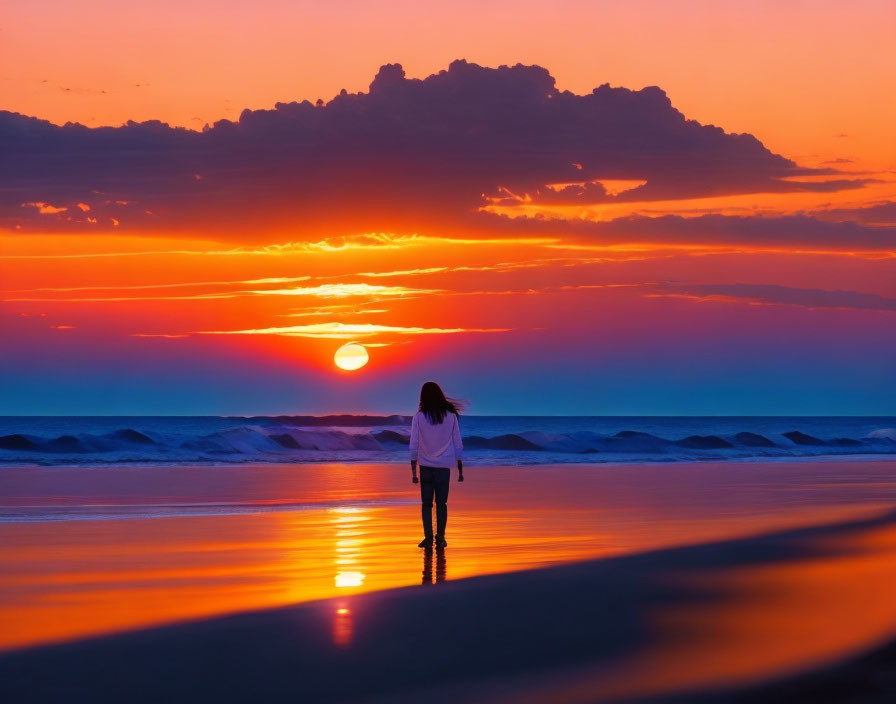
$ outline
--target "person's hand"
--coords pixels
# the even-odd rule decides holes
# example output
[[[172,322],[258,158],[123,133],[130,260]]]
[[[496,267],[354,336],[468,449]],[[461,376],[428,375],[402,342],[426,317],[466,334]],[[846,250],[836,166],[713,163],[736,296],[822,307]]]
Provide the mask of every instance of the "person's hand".
[[[415,473],[412,478],[412,483],[417,484],[419,483],[418,477]]]

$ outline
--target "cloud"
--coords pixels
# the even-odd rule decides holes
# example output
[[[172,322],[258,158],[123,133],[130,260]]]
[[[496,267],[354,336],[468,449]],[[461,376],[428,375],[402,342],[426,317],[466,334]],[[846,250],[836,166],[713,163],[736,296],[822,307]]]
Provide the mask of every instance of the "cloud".
[[[816,211],[811,214],[818,219],[838,222],[853,221],[872,226],[889,226],[896,227],[896,201],[886,201],[855,208],[834,208]]]
[[[359,272],[356,276],[370,277],[374,278],[385,277],[408,276],[432,274],[445,272],[449,270],[448,267],[433,267],[381,272]]]
[[[468,218],[491,197],[506,192],[558,194],[546,184],[578,183],[597,184],[560,192],[562,198],[662,200],[740,193],[850,187],[851,181],[823,184],[799,182],[801,176],[838,173],[833,169],[808,170],[770,151],[750,134],[726,134],[721,128],[686,119],[658,86],[635,91],[603,84],[585,96],[558,90],[550,73],[540,66],[485,67],[457,60],[445,70],[424,79],[408,79],[398,64],[383,65],[366,92],[338,95],[325,105],[306,102],[279,103],[271,110],[244,110],[237,122],[222,120],[200,132],[155,121],[93,128],[71,123],[61,126],[12,112],[0,112],[0,141],[8,167],[0,174],[0,225],[24,231],[115,230],[151,233],[210,228],[220,237],[299,231],[300,239],[313,233],[339,234],[362,231],[448,228]],[[643,185],[613,194],[596,182],[644,181]]]
[[[351,312],[360,312],[366,315],[371,314],[379,314],[388,313],[389,309],[377,309],[365,308],[361,309],[358,305],[333,305],[316,308],[311,310],[282,314],[278,317],[298,318],[299,317],[308,317],[331,316],[334,310],[345,310]]]
[[[281,336],[334,339],[355,339],[371,337],[381,334],[418,335],[509,332],[509,328],[480,329],[474,328],[435,328],[396,326],[372,324],[347,324],[335,322],[317,324],[224,331],[197,331],[196,334],[213,335],[277,335]]]
[[[129,336],[133,337],[152,338],[164,338],[168,339],[185,338],[190,336],[186,334],[152,333],[133,333]]]
[[[259,295],[310,296],[325,298],[339,298],[361,296],[373,296],[380,297],[413,295],[438,293],[438,290],[416,289],[400,286],[392,286],[372,285],[364,283],[340,283],[336,284],[322,284],[317,286],[299,287],[299,286],[286,289],[274,289],[252,290],[247,293]]]
[[[28,202],[26,203],[21,203],[21,207],[26,208],[36,208],[38,213],[42,215],[51,215],[65,212],[69,209],[66,207],[56,207],[44,202]]]
[[[401,286],[386,286],[363,283],[337,283],[312,286],[296,286],[288,288],[236,290],[221,292],[184,295],[140,296],[133,295],[92,297],[10,297],[0,300],[8,302],[32,302],[45,301],[86,302],[188,300],[208,300],[243,297],[276,296],[293,296],[312,297],[328,299],[332,298],[365,297],[375,298],[415,296],[442,293],[440,289],[418,289]],[[215,282],[113,287],[83,287],[48,289],[30,289],[34,291],[66,292],[102,290],[157,289],[176,287],[218,285],[232,283],[270,283],[307,280],[310,276],[283,278],[279,277],[231,282]]]
[[[663,186],[658,190],[656,182],[644,182],[640,185],[611,193],[600,180],[581,183],[557,185],[550,185],[520,194],[502,188],[496,197],[488,197],[489,207],[512,208],[522,206],[583,206],[618,203],[635,203],[729,195],[737,191],[715,191],[710,188],[676,192]],[[866,178],[858,179],[828,179],[817,181],[805,181],[782,178],[766,184],[765,193],[808,192],[827,193],[860,188],[873,183],[880,183],[879,179]]]
[[[657,291],[646,294],[648,296],[670,296],[729,302],[746,302],[766,304],[782,304],[816,308],[852,309],[882,311],[896,311],[896,298],[888,298],[876,294],[845,290],[804,289],[772,284],[749,284],[745,283],[717,284],[664,283],[659,285]]]
[[[491,232],[512,232],[517,235],[562,235],[598,245],[638,242],[656,244],[745,248],[845,252],[879,252],[896,254],[896,226],[878,227],[850,221],[828,221],[811,215],[741,216],[706,214],[694,217],[671,215],[652,217],[633,215],[604,222],[542,218],[512,218],[505,215],[482,215],[489,218],[487,228]]]
[[[168,283],[160,284],[125,285],[106,286],[102,285],[71,287],[44,287],[29,289],[14,289],[12,290],[39,292],[64,292],[87,291],[98,291],[109,290],[113,291],[134,290],[146,290],[176,288],[207,287],[234,285],[270,284],[281,283],[294,283],[308,280],[312,277],[306,275],[298,277],[271,277],[258,279],[190,282]]]

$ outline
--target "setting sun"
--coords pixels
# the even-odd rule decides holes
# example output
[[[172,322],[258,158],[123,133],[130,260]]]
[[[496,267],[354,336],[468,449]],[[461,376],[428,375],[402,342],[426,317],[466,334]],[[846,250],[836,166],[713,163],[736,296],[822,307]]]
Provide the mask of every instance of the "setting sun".
[[[369,360],[369,356],[365,347],[356,343],[348,343],[337,349],[334,355],[334,363],[341,369],[348,371],[353,371],[359,369],[367,364]]]

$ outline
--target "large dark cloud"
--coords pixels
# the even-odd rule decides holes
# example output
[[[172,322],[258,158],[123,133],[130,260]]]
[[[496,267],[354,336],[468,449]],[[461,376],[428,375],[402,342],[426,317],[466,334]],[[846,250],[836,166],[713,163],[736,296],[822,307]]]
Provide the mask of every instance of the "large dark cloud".
[[[0,224],[34,230],[78,228],[109,229],[113,217],[120,229],[164,232],[176,228],[242,232],[343,232],[428,227],[466,221],[483,203],[483,195],[498,196],[501,186],[515,192],[536,192],[547,184],[612,179],[643,179],[647,184],[619,198],[659,199],[817,188],[792,179],[810,172],[771,152],[750,134],[732,134],[685,118],[658,87],[635,91],[602,85],[586,96],[558,90],[549,71],[537,66],[487,68],[457,60],[446,70],[422,80],[407,79],[400,65],[383,65],[366,93],[343,93],[326,103],[278,103],[273,110],[244,111],[237,122],[221,121],[199,133],[153,121],[98,129],[70,123],[63,126],[9,112],[0,112]],[[576,198],[613,199],[601,189],[591,187]]]

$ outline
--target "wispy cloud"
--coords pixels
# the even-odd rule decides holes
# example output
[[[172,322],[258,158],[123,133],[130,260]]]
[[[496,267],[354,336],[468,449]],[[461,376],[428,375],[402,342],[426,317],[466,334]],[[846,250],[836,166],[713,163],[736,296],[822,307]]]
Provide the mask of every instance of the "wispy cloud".
[[[431,267],[429,268],[424,268],[378,272],[359,272],[357,276],[374,278],[379,277],[386,277],[409,276],[423,275],[447,272],[457,270],[453,268],[451,270],[447,267]]]
[[[713,302],[742,303],[757,305],[791,305],[812,308],[847,309],[857,310],[896,311],[896,298],[888,298],[877,294],[846,290],[809,289],[770,284],[753,284],[743,283],[721,284],[666,283],[656,285],[658,289],[645,293],[644,297],[671,297]]]
[[[283,289],[274,289],[252,290],[248,292],[257,295],[300,296],[311,296],[323,298],[340,298],[356,296],[372,296],[381,297],[414,295],[440,293],[439,289],[417,289],[401,286],[390,286],[372,285],[364,283],[338,283],[304,287],[295,287]]]
[[[221,248],[185,249],[173,249],[134,251],[88,252],[24,254],[0,254],[0,260],[29,260],[80,259],[159,256],[208,257],[269,257],[275,259],[290,256],[302,256],[312,253],[336,253],[345,251],[412,248],[424,249],[433,245],[466,246],[510,245],[537,246],[555,244],[561,241],[559,237],[537,235],[518,237],[512,235],[487,237],[466,237],[426,236],[415,234],[383,233],[363,233],[334,237],[318,241],[293,241],[277,244]]]
[[[180,334],[158,333],[133,333],[129,336],[133,337],[150,338],[185,338],[190,336],[187,334]]]
[[[243,280],[184,282],[161,284],[127,285],[90,286],[72,287],[44,287],[29,289],[9,289],[9,291],[20,291],[25,290],[39,292],[54,292],[142,290],[200,287],[213,286],[242,285],[276,284],[300,282],[309,280],[311,276],[303,276],[299,277],[278,277]]]
[[[120,251],[104,252],[80,252],[60,254],[0,254],[0,260],[31,260],[84,259],[155,256],[200,256],[234,254],[240,253],[235,250],[198,250],[176,249],[171,250]]]
[[[345,339],[366,338],[381,334],[414,335],[438,335],[468,333],[489,333],[508,332],[512,328],[432,328],[412,326],[397,326],[370,324],[348,324],[336,322],[305,325],[224,331],[197,331],[196,334],[213,335],[276,335],[294,337]]]
[[[416,234],[374,233],[363,233],[363,234],[340,236],[317,241],[301,242],[292,242],[279,245],[271,245],[252,251],[260,253],[269,253],[273,252],[282,253],[299,251],[304,252],[335,252],[356,249],[395,249],[406,245],[419,243],[422,238]]]
[[[615,251],[702,250],[727,248],[731,251],[761,251],[800,254],[810,253],[870,257],[890,257],[896,255],[896,226],[868,226],[855,222],[829,222],[805,214],[769,217],[744,217],[709,214],[690,218],[671,215],[659,217],[630,216],[606,221],[508,218],[503,216],[495,216],[491,223],[495,231],[529,232],[533,234],[563,233],[566,240],[545,246],[552,249]]]
[[[1,300],[8,302],[122,302],[145,301],[195,301],[238,298],[243,297],[286,296],[313,297],[326,299],[335,298],[363,297],[376,298],[415,296],[440,293],[440,289],[417,289],[400,286],[382,286],[363,283],[339,283],[314,286],[268,289],[254,289],[225,292],[170,296],[113,296],[91,297],[7,297]],[[219,284],[242,284],[299,281],[306,280],[311,277],[296,277],[281,279],[258,279],[250,281],[215,282]],[[37,290],[68,291],[85,290],[116,290],[118,287],[85,287],[69,289],[33,289]],[[122,287],[124,288],[168,288],[169,285],[150,286]],[[213,282],[186,285],[213,285]]]
[[[317,308],[312,310],[281,314],[277,317],[299,318],[297,317],[312,317],[332,315],[335,310],[344,310],[348,309],[355,310],[359,313],[368,314],[379,314],[388,313],[389,309],[376,309],[360,308],[356,306],[347,305],[341,306],[328,306],[321,308]]]
[[[254,247],[244,247],[217,252],[216,254],[282,255],[312,253],[330,253],[356,250],[418,248],[424,248],[439,244],[448,245],[464,245],[475,246],[503,244],[509,245],[518,244],[535,246],[559,242],[559,237],[537,235],[518,237],[511,234],[491,236],[462,237],[381,232],[336,236],[317,241],[298,241]],[[370,272],[366,275],[377,275]]]
[[[110,297],[87,297],[65,298],[31,297],[12,297],[0,299],[5,302],[47,302],[70,303],[97,302],[126,302],[149,301],[173,301],[206,300],[227,299],[236,298],[247,294],[233,293],[201,294],[177,296],[132,296]]]
[[[436,267],[374,272],[360,272],[355,276],[380,278],[397,277],[422,276],[443,273],[468,272],[502,272],[545,267],[553,265],[565,267],[573,267],[620,261],[639,261],[653,257],[644,255],[628,256],[623,252],[628,251],[615,246],[600,246],[596,245],[588,249],[604,250],[611,256],[593,257],[582,256],[574,257],[560,257],[538,258],[481,265],[463,265],[448,267]],[[564,248],[564,245],[551,241],[548,246],[555,248]],[[569,248],[575,250],[577,245],[573,244]],[[646,251],[643,246],[636,251]],[[666,256],[660,253],[653,256]]]

